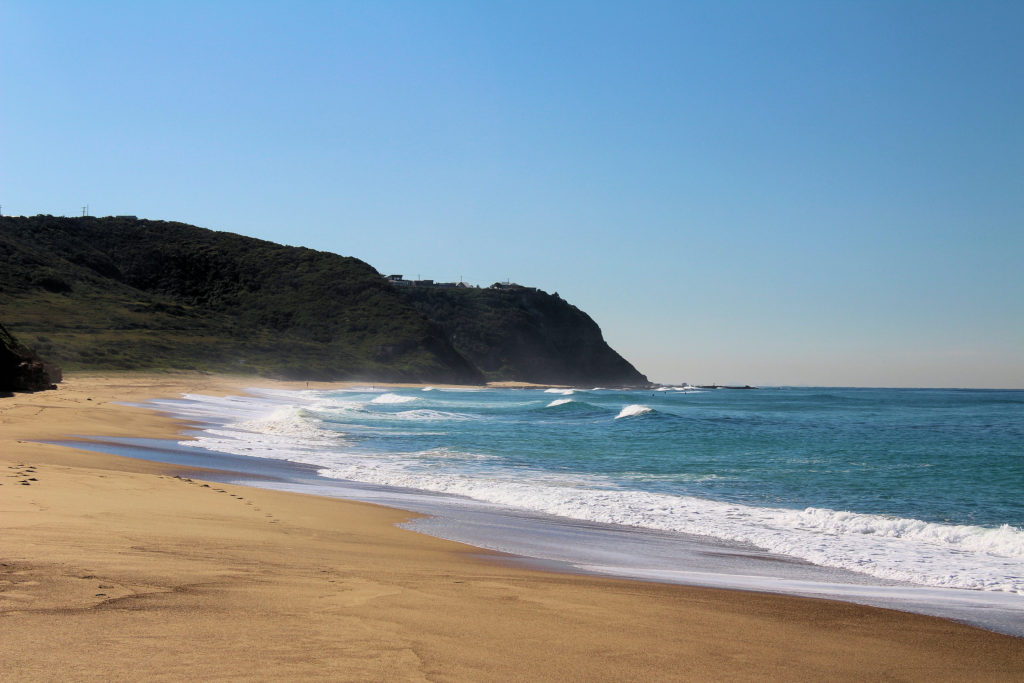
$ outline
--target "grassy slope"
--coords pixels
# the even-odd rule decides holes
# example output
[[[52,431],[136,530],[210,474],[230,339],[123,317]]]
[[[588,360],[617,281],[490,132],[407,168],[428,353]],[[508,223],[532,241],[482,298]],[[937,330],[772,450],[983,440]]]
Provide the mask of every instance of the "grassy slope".
[[[77,219],[42,216],[0,219],[0,317],[22,341],[66,369],[190,368],[312,378],[368,377],[436,381],[480,381],[480,375],[453,350],[440,330],[399,298],[372,267],[356,259],[168,222],[121,219]]]
[[[170,222],[112,218],[69,218],[37,216],[29,218],[0,218],[0,319],[28,346],[65,369],[191,369],[313,379],[351,378],[470,383],[491,379],[567,384],[640,385],[647,380],[606,344],[597,325],[586,314],[555,296],[535,290],[506,291],[416,288],[398,289],[382,280],[378,272],[358,259]]]

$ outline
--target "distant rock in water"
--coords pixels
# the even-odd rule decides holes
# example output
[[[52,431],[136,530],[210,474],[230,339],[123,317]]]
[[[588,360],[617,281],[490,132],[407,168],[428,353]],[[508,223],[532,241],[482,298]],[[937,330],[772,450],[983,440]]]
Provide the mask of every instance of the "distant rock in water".
[[[17,391],[22,392],[31,392],[56,388],[55,383],[61,380],[60,369],[44,362],[29,349],[18,342],[1,323],[0,325],[0,391],[7,392]]]
[[[436,383],[480,384],[487,380],[514,380],[564,384],[643,385],[647,380],[604,342],[599,328],[589,316],[553,295],[527,288],[491,289],[395,286],[360,259],[177,223],[124,216],[102,217],[0,217],[0,319],[17,320],[16,331],[22,341],[69,370],[185,369],[261,375],[293,379],[406,381]]]

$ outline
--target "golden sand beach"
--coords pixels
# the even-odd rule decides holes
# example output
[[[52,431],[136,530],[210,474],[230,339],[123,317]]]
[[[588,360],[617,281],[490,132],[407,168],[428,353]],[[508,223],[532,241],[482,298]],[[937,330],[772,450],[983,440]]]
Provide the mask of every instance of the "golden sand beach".
[[[0,680],[645,680],[1024,680],[1024,640],[935,618],[829,601],[524,570],[491,553],[397,528],[411,513],[360,503],[207,482],[200,471],[41,443],[74,435],[175,438],[184,425],[154,411],[119,403],[186,393],[238,394],[250,386],[298,386],[264,380],[193,374],[72,375],[55,391],[0,398]]]

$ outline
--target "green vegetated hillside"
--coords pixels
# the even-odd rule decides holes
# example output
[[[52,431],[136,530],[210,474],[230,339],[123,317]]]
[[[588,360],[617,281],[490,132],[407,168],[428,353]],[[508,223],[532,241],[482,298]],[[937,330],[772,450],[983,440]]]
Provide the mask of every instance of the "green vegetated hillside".
[[[439,306],[431,295],[426,302],[385,282],[374,268],[358,259],[170,222],[110,217],[0,217],[0,319],[26,345],[66,370],[185,369],[250,373],[304,379],[364,379],[475,383],[490,379],[525,379],[554,383],[572,375],[548,356],[539,356],[536,369],[526,348],[543,349],[525,329],[558,335],[569,330],[563,323],[543,323],[544,307],[533,303],[525,328],[520,312],[490,310],[486,322],[467,326],[451,311],[461,305]],[[482,310],[520,304],[497,296],[466,307],[466,316],[479,316]],[[482,353],[497,339],[523,339],[528,345],[502,344],[512,355]],[[619,372],[617,384],[635,384],[646,380],[634,370],[633,378]],[[564,359],[585,368],[601,368],[577,357]],[[612,379],[594,376],[585,380],[610,384]],[[568,348],[563,342],[552,340],[547,348]],[[576,310],[552,296],[536,293],[572,310]]]

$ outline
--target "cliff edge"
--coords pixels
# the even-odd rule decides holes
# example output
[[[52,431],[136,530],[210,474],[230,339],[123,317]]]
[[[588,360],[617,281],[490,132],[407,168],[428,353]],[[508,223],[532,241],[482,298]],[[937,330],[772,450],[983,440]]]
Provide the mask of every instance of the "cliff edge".
[[[69,370],[185,369],[262,375],[295,379],[396,381],[479,384],[487,380],[515,380],[554,384],[643,385],[647,380],[604,342],[599,328],[589,316],[554,295],[527,288],[448,291],[436,288],[398,288],[360,259],[172,222],[122,217],[33,217],[0,217],[0,317],[21,340]]]
[[[489,381],[512,379],[543,384],[622,386],[647,386],[649,380],[607,344],[598,325],[586,313],[555,295],[534,288],[513,286],[505,288],[454,288],[406,287],[401,290],[402,295],[414,308],[439,325],[457,351],[478,368]]]

